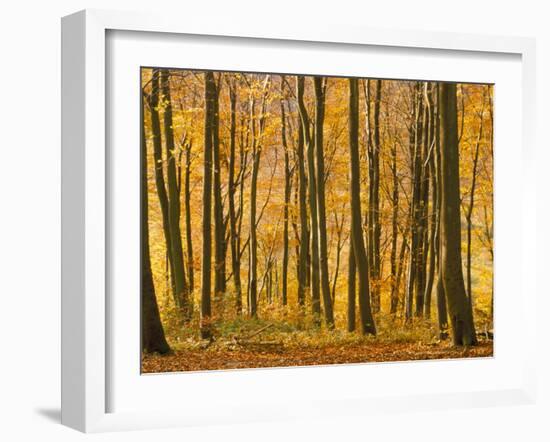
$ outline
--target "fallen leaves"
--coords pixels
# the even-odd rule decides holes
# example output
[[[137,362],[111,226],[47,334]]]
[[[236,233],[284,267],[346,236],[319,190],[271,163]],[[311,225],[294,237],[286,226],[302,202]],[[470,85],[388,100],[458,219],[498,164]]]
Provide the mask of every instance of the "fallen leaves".
[[[254,349],[213,346],[207,349],[184,349],[165,356],[154,354],[145,354],[142,359],[142,373],[156,373],[186,371],[221,370],[249,368],[283,367],[359,363],[409,361],[466,358],[493,357],[493,345],[492,341],[483,342],[474,347],[454,347],[447,342],[429,343],[397,343],[373,342],[349,343],[339,345],[331,344],[323,346],[311,346],[286,348],[282,351],[258,351]]]

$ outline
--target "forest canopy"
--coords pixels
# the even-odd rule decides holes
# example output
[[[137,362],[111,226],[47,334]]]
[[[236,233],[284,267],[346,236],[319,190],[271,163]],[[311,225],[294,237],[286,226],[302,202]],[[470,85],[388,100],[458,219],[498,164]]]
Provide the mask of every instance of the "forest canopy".
[[[493,355],[493,85],[399,80],[141,68],[142,115],[141,159],[142,370],[150,372],[484,356]]]

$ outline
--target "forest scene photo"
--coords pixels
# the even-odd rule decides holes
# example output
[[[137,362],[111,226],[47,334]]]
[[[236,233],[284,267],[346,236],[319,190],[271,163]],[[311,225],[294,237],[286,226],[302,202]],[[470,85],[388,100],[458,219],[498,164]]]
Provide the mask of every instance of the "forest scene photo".
[[[448,82],[171,69],[143,67],[141,75],[141,370],[146,373],[487,357],[493,357],[493,85]]]

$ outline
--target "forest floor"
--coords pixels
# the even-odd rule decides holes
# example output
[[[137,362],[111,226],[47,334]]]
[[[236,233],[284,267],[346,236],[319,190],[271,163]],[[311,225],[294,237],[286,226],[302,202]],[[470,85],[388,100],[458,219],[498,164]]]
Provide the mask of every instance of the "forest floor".
[[[336,346],[332,345],[316,348],[300,348],[284,350],[269,350],[265,351],[249,350],[232,350],[214,347],[205,350],[199,349],[193,350],[189,349],[176,351],[168,355],[145,355],[142,361],[142,373],[155,373],[185,371],[218,370],[224,370],[246,368],[279,367],[359,363],[465,358],[490,357],[494,354],[492,342],[486,341],[475,347],[465,348],[452,347],[449,343],[428,344],[386,343],[373,343],[361,345]]]
[[[354,363],[383,362],[489,357],[493,357],[493,341],[480,336],[479,345],[472,347],[454,347],[449,339],[441,340],[427,329],[422,335],[405,331],[401,334],[384,335],[383,331],[378,337],[365,337],[340,331],[304,331],[285,333],[270,326],[264,326],[258,330],[271,328],[253,336],[256,332],[246,335],[225,335],[211,342],[189,338],[183,341],[172,344],[173,353],[167,355],[151,354],[144,354],[142,358],[142,373],[155,373],[185,371],[222,370],[249,368],[302,366]]]

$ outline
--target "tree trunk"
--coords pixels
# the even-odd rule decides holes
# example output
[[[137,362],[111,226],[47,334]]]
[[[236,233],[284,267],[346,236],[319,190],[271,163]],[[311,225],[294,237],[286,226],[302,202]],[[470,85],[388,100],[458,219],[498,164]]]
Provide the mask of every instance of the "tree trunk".
[[[305,170],[304,139],[304,130],[301,118],[298,119],[297,163],[299,183],[298,196],[299,201],[300,235],[300,242],[298,274],[298,304],[303,307],[305,304],[305,299],[306,289],[308,285],[307,268],[307,264],[309,249],[309,234],[306,197],[307,199],[307,180]],[[297,90],[301,87],[297,79]]]
[[[411,124],[409,138],[412,161],[411,204],[410,214],[411,218],[411,231],[410,254],[405,316],[407,321],[411,319],[413,314],[413,307],[415,296],[416,280],[418,277],[419,243],[420,191],[422,149],[421,138],[422,129],[420,116],[422,108],[421,104],[420,83],[416,82],[412,93],[413,103],[413,118]]]
[[[289,248],[289,211],[291,187],[291,176],[289,154],[289,150],[286,135],[286,119],[284,103],[282,98],[280,102],[281,116],[281,135],[284,152],[285,178],[284,201],[283,248],[282,275],[282,304],[287,306],[287,300],[288,296],[287,289],[288,270]],[[281,92],[283,96],[282,86],[284,78],[281,81]]]
[[[326,80],[321,77],[314,77],[314,84],[316,105],[315,120],[315,141],[317,176],[317,201],[319,228],[319,265],[321,272],[321,286],[324,310],[325,320],[328,329],[334,329],[334,319],[328,269],[327,234],[325,200],[325,184],[323,135],[325,106],[325,96]]]
[[[431,188],[431,213],[428,206],[429,191],[426,187],[425,201],[425,225],[427,241],[425,248],[425,263],[426,281],[424,295],[424,314],[426,318],[431,318],[431,311],[432,293],[435,271],[435,256],[436,252],[435,245],[435,238],[437,222],[437,185],[434,156],[434,152],[436,143],[435,136],[435,116],[433,98],[433,87],[428,83],[426,91],[428,111],[429,131],[427,131],[427,151],[425,163],[427,167],[426,186]],[[428,218],[430,228],[428,233]]]
[[[148,200],[148,185],[147,147],[145,133],[145,121],[144,116],[145,110],[142,102],[141,143],[141,177],[140,181],[141,205],[141,270],[142,326],[141,347],[144,352],[152,353],[157,352],[163,354],[169,353],[171,350],[166,340],[160,317],[152,274],[150,258],[149,237]]]
[[[201,338],[208,339],[212,338],[211,323],[211,269],[212,247],[211,228],[212,206],[212,159],[213,141],[212,137],[214,105],[216,98],[216,94],[214,76],[212,72],[205,72],[205,85],[204,94],[205,100],[204,123],[204,158],[203,181],[203,198],[202,215],[203,219],[202,230],[203,243],[202,252],[202,275],[201,298],[201,316],[200,320]]]
[[[249,313],[251,317],[257,317],[257,311],[258,284],[257,275],[257,219],[256,215],[257,211],[257,185],[262,149],[261,140],[265,122],[267,92],[270,76],[268,75],[265,79],[263,87],[263,96],[260,108],[260,118],[256,126],[254,111],[256,99],[252,98],[251,114],[252,134],[253,139],[252,144],[252,171],[250,189],[250,223],[249,264],[249,288],[248,292],[249,306]]]
[[[392,241],[390,257],[391,275],[390,314],[395,315],[396,314],[399,300],[399,290],[397,278],[397,261],[398,226],[399,194],[399,179],[397,173],[397,143],[394,143],[391,153],[392,188]]]
[[[359,123],[359,104],[358,81],[356,78],[349,78],[349,84],[350,88],[349,93],[349,139],[350,161],[350,188],[351,210],[351,235],[356,265],[359,281],[359,305],[361,321],[361,330],[363,334],[376,334],[376,330],[370,304],[369,273],[369,267],[363,239],[363,235],[361,223],[361,202],[359,156],[359,135],[358,131]]]
[[[437,201],[436,214],[437,218],[434,249],[436,253],[437,282],[436,285],[436,299],[437,305],[439,330],[441,339],[446,339],[448,336],[448,320],[447,303],[443,284],[441,250],[441,212],[442,208],[441,173],[441,152],[440,129],[440,121],[439,86],[435,85],[437,103],[435,107],[435,115],[437,123],[435,129],[435,138],[434,161],[436,178],[437,182],[435,186],[437,190]]]
[[[456,95],[456,84],[444,83],[440,87],[441,146],[442,150],[441,161],[441,181],[442,199],[441,222],[442,230],[441,234],[442,268],[443,283],[450,315],[454,345],[476,345],[476,338],[473,317],[465,289],[462,270],[459,173]]]
[[[161,70],[161,85],[163,100],[165,104],[164,113],[164,126],[166,153],[168,164],[167,169],[170,235],[171,243],[171,247],[176,294],[176,299],[178,299],[180,309],[185,320],[190,320],[192,313],[192,306],[190,302],[187,284],[185,274],[180,224],[180,196],[179,187],[177,181],[176,156],[176,150],[174,142],[172,111],[169,77],[168,70]]]
[[[483,132],[484,102],[480,114],[480,121],[478,135],[474,152],[471,185],[469,196],[469,204],[466,212],[467,230],[467,293],[471,308],[473,309],[472,280],[471,271],[471,254],[472,232],[472,216],[474,207],[477,173],[477,169],[479,158],[479,153]],[[483,101],[485,98],[483,95]]]
[[[229,202],[230,245],[231,247],[231,260],[235,294],[235,307],[237,315],[242,315],[242,288],[240,270],[240,251],[237,228],[237,223],[234,198],[236,189],[235,174],[236,152],[236,115],[237,93],[235,84],[230,84],[230,145],[228,198]]]
[[[366,87],[367,113],[366,117],[368,125],[369,137],[369,189],[368,212],[368,243],[370,270],[370,281],[372,288],[372,299],[373,311],[376,313],[380,311],[380,239],[381,233],[379,204],[380,172],[379,160],[381,143],[380,138],[380,124],[379,126],[382,80],[376,80],[376,88],[372,121],[372,129],[370,125],[370,80],[366,80]]]
[[[153,136],[153,151],[155,178],[156,188],[162,215],[163,229],[166,247],[166,253],[168,260],[170,272],[170,283],[174,302],[177,306],[179,302],[176,295],[173,262],[169,218],[169,204],[164,175],[162,144],[162,137],[159,106],[160,82],[160,73],[158,69],[154,69],[152,79],[152,90],[149,99],[149,105],[151,116],[151,128]]]
[[[297,77],[297,94],[299,113],[304,135],[304,139],[307,150],[309,200],[311,228],[311,282],[312,304],[312,311],[316,324],[320,319],[320,273],[319,250],[319,225],[317,198],[317,180],[315,168],[314,140],[311,140],[309,119],[303,98],[304,90],[304,76]]]
[[[424,311],[424,299],[426,279],[427,222],[428,199],[429,193],[429,170],[427,166],[427,157],[429,150],[429,108],[427,100],[423,100],[422,127],[420,146],[420,162],[419,166],[420,172],[418,208],[418,216],[417,220],[418,224],[418,247],[416,279],[416,285],[415,290],[416,294],[415,315],[421,317]],[[423,86],[424,90],[423,97],[427,96],[426,92],[428,84],[425,82]]]
[[[256,138],[253,142],[252,163],[252,171],[250,189],[250,216],[249,220],[250,226],[249,257],[249,272],[248,295],[248,300],[249,314],[252,318],[257,316],[257,234],[256,226],[257,196],[257,184],[261,154],[260,148],[258,148]]]
[[[225,251],[226,247],[225,240],[225,224],[223,218],[223,210],[221,190],[221,175],[220,154],[219,131],[219,91],[217,87],[221,87],[221,80],[218,86],[214,83],[214,90],[215,96],[213,102],[212,129],[213,165],[213,182],[215,245],[215,282],[214,295],[216,299],[220,300],[226,289],[225,276]]]

